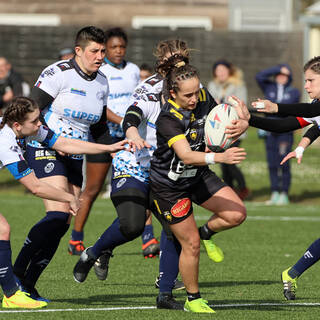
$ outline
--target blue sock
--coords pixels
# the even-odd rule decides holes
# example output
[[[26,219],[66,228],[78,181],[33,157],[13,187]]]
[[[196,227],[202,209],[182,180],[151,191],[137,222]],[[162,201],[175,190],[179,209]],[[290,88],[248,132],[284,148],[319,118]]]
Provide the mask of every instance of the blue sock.
[[[291,276],[289,277],[295,278],[299,276],[305,271],[309,268],[320,259],[320,238],[313,242],[304,254],[298,261],[287,273]]]
[[[125,243],[129,241],[122,233],[120,230],[120,227],[119,218],[116,218],[112,224],[100,237],[91,249],[90,252],[97,258],[100,256],[103,250],[108,249],[113,250],[115,247]]]
[[[55,237],[57,231],[61,225],[65,225],[70,213],[68,213],[57,211],[51,211],[47,212],[46,216],[42,219],[35,225],[31,229],[17,258],[14,265],[14,271],[15,275],[22,279],[24,278],[26,270],[31,261],[37,252],[42,249],[44,245],[52,235]]]
[[[80,232],[73,229],[72,231],[71,238],[72,240],[77,241],[83,241],[84,237],[84,233],[85,232],[81,231]]]
[[[179,258],[181,250],[181,246],[179,242],[174,238],[174,240],[169,240],[164,230],[162,230],[160,244],[160,252],[159,275],[159,287],[160,293],[164,292],[171,293],[176,279],[179,271]]]
[[[153,225],[151,224],[149,225],[145,225],[145,227],[142,236],[141,234],[142,239],[142,243],[144,244],[148,242],[149,241],[154,238],[153,227]]]
[[[19,288],[16,282],[13,271],[11,257],[12,252],[11,251],[10,241],[4,240],[0,240],[0,284],[5,295],[5,296],[9,297],[13,295]]]

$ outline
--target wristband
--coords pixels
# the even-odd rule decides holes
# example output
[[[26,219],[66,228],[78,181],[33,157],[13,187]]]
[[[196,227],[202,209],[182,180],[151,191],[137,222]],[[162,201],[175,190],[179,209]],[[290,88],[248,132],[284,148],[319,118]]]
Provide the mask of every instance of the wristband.
[[[304,149],[305,151],[304,147],[300,146],[299,146],[295,149],[296,157],[297,158],[301,158],[303,155]]]
[[[206,153],[205,156],[205,160],[206,164],[210,165],[211,164],[215,164],[214,157],[215,159],[215,153]]]

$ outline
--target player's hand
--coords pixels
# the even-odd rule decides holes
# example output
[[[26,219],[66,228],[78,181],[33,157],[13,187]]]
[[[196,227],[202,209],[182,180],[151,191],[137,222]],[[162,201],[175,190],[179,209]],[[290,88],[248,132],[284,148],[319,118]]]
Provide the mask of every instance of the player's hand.
[[[133,146],[131,142],[127,139],[126,139],[110,145],[105,145],[106,149],[107,152],[111,153],[115,153],[122,150],[130,151]],[[129,146],[126,146],[127,145]]]
[[[243,119],[249,121],[251,116],[245,103],[237,97],[233,95],[229,97],[228,98],[228,103],[235,107],[235,108],[240,119]]]
[[[234,120],[232,121],[232,125],[226,127],[225,133],[229,136],[226,137],[229,139],[233,139],[232,142],[233,143],[246,131],[249,126],[249,124],[247,120],[241,119],[237,119],[239,120]]]
[[[244,148],[233,147],[228,149],[224,152],[219,154],[219,153],[214,156],[216,157],[219,155],[223,156],[222,157],[222,161],[218,161],[220,162],[228,164],[237,164],[246,159],[246,153]]]
[[[70,206],[69,212],[74,216],[76,216],[80,207],[80,202],[79,198],[78,198],[74,196],[72,200],[71,200],[69,204]]]
[[[144,148],[151,148],[151,146],[147,141],[143,139],[139,136],[137,136],[132,139],[129,139],[129,140],[132,144],[132,148],[134,153],[136,150],[140,150]]]
[[[303,147],[297,147],[295,150],[287,154],[283,159],[280,164],[281,165],[282,165],[286,162],[292,158],[297,158],[297,162],[299,165],[302,161],[302,160],[304,149]]]
[[[278,106],[277,104],[270,101],[271,100],[265,100],[259,99],[256,101],[252,102],[252,105],[254,109],[258,112],[271,113],[277,113],[278,111]]]

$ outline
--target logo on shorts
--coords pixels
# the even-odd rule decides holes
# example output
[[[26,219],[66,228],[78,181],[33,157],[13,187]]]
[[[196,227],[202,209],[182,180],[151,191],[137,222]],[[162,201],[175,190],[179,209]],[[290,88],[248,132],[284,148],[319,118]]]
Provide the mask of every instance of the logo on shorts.
[[[174,217],[179,218],[184,216],[187,215],[191,207],[191,202],[189,198],[182,198],[184,199],[179,199],[175,205],[171,208],[171,212]]]
[[[163,214],[166,220],[170,221],[168,222],[172,221],[172,216],[170,212],[169,211],[165,211],[164,213],[163,211]]]
[[[125,183],[126,182],[126,178],[122,178],[117,182],[116,186],[117,188],[121,188]]]
[[[47,174],[53,171],[54,167],[54,163],[53,162],[49,162],[45,167],[44,170],[46,174],[47,172]]]

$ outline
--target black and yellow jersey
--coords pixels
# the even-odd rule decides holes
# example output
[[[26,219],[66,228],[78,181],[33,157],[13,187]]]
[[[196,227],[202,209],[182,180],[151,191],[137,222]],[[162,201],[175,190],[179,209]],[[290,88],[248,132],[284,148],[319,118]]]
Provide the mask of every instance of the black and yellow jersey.
[[[217,104],[206,88],[201,88],[199,95],[199,99],[195,110],[187,110],[183,109],[173,101],[169,99],[167,103],[163,106],[156,123],[157,131],[157,148],[154,153],[151,162],[151,182],[153,185],[166,186],[182,190],[189,186],[193,185],[202,174],[208,167],[202,166],[185,165],[174,152],[172,146],[176,141],[186,138],[190,145],[192,151],[205,151],[204,132],[205,121],[208,114]]]

